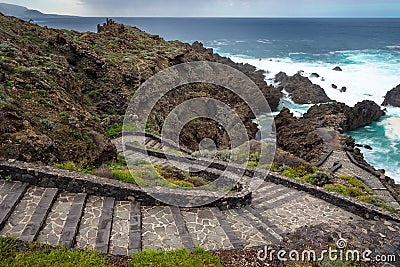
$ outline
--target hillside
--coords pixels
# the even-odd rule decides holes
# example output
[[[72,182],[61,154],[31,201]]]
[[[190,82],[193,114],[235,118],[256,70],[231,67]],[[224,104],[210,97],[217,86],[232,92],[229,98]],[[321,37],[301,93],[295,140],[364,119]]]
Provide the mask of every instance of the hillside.
[[[4,3],[0,3],[0,11],[3,15],[19,17],[19,18],[32,19],[42,18],[57,17],[70,17],[68,16],[52,14],[45,14],[37,10],[34,10],[26,8],[27,7],[12,4]]]
[[[111,127],[119,128],[129,100],[140,85],[158,71],[179,63],[202,60],[226,63],[241,70],[253,79],[260,88],[270,103],[271,109],[276,110],[281,92],[265,83],[263,74],[251,66],[238,64],[217,55],[210,49],[205,49],[199,42],[191,45],[176,41],[166,41],[158,36],[148,34],[136,28],[113,23],[110,19],[105,25],[99,27],[99,33],[81,33],[74,31],[47,29],[15,18],[0,15],[0,102],[0,157],[11,158],[24,161],[51,164],[70,161],[84,165],[98,163],[115,158],[116,151],[105,131]],[[165,101],[178,104],[199,91],[205,96],[224,99],[238,111],[247,128],[249,136],[254,138],[258,128],[252,121],[254,115],[232,94],[214,86],[197,85],[184,88],[180,88],[181,92],[172,93]],[[228,142],[223,131],[214,123],[200,121],[196,122],[197,132],[191,131],[190,124],[186,129],[184,146],[195,149],[197,141],[212,133],[220,147],[227,146]],[[165,103],[157,106],[150,131],[160,131],[163,118],[170,108]]]

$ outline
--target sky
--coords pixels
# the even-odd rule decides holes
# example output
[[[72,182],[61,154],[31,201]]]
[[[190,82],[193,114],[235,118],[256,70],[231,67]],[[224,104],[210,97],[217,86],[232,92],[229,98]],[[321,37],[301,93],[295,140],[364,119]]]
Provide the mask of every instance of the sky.
[[[400,17],[400,0],[382,0],[378,1],[364,0],[181,0],[65,0],[0,0],[12,4],[22,5],[32,9],[36,9],[45,13],[52,13],[85,16],[111,16],[115,17],[120,16],[128,17],[139,16],[172,16],[176,17],[183,16],[190,17],[194,16],[217,17],[369,17]]]

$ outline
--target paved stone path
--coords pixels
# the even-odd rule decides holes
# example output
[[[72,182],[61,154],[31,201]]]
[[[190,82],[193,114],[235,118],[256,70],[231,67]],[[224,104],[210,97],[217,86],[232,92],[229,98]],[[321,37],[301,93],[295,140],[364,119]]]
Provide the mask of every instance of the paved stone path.
[[[29,186],[20,182],[7,182],[0,179],[0,236],[12,235],[25,240],[39,241],[53,245],[63,244],[70,248],[87,248],[118,255],[129,255],[130,253],[146,249],[168,249],[185,248],[192,250],[197,246],[210,250],[219,250],[249,248],[279,243],[288,234],[307,226],[311,227],[326,224],[338,225],[352,222],[356,224],[366,220],[307,193],[259,179],[261,185],[253,194],[252,204],[241,208],[221,210],[215,207],[181,208],[170,206],[144,206],[134,201],[118,201],[114,198],[58,191],[57,189]],[[166,159],[157,159],[162,163]]]

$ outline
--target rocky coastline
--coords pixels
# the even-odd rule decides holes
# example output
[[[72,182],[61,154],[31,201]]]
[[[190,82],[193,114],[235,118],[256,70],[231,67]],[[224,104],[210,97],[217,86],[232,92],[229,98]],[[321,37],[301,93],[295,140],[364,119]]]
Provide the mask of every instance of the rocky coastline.
[[[281,84],[278,88],[267,85],[263,72],[248,64],[239,64],[217,54],[199,42],[189,44],[176,41],[166,41],[156,35],[148,34],[136,28],[116,23],[110,19],[98,27],[98,33],[80,33],[75,31],[57,30],[39,26],[16,18],[0,15],[0,23],[3,30],[0,34],[1,101],[0,112],[2,118],[0,132],[1,147],[0,157],[50,165],[71,161],[81,165],[94,164],[113,160],[118,156],[107,131],[115,126],[122,126],[123,116],[130,99],[140,85],[157,72],[177,64],[195,61],[210,61],[226,64],[243,72],[258,85],[273,111],[277,110],[284,89],[296,104],[311,104],[330,103],[321,105],[315,105],[300,119],[295,118],[286,108],[276,117],[277,141],[283,155],[288,152],[304,160],[316,163],[326,152],[324,141],[315,129],[326,127],[334,129],[341,133],[362,127],[380,118],[385,113],[372,101],[362,101],[353,108],[331,100],[320,86],[313,84],[310,79],[298,73],[291,77],[282,72],[277,75],[275,80]],[[250,139],[255,138],[258,128],[253,121],[255,117],[241,99],[221,87],[203,84],[186,86],[178,91],[173,91],[155,107],[149,131],[160,132],[163,121],[172,108],[188,99],[199,95],[226,101],[239,115],[246,127]],[[207,120],[199,120],[184,127],[182,135],[182,145],[192,150],[198,149],[198,141],[209,137],[216,141],[217,147],[222,149],[230,146],[228,137],[218,124]],[[340,142],[362,164],[367,164],[352,138],[342,135]]]

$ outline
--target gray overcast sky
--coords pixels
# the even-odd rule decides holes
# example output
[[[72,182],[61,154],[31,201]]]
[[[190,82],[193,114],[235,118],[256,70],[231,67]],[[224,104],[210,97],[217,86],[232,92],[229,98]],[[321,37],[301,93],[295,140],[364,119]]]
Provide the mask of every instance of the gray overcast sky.
[[[47,13],[51,13],[68,14],[86,16],[125,16],[129,17],[136,16],[205,16],[242,17],[400,17],[400,0],[382,0],[378,1],[364,0],[188,0],[184,1],[178,0],[9,0],[11,1],[3,0],[7,3],[21,5]]]

